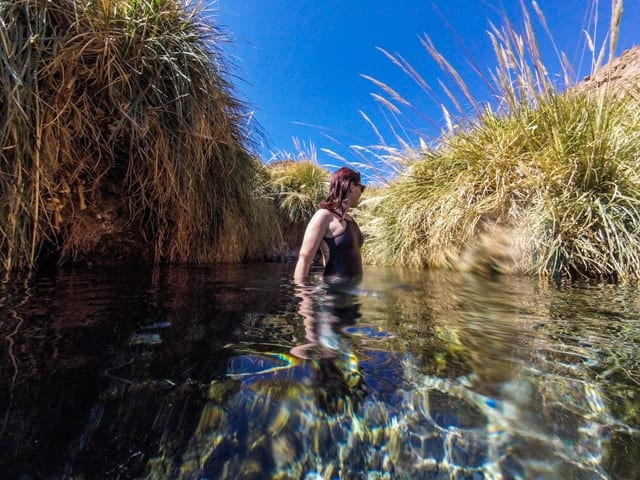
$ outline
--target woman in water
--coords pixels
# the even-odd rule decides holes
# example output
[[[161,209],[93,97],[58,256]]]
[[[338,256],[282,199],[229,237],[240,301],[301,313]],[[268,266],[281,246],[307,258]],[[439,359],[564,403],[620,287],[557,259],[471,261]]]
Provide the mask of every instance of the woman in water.
[[[324,243],[322,250],[325,264],[324,273],[325,280],[331,281],[340,280],[358,280],[362,274],[362,264],[360,251],[363,241],[363,236],[358,226],[348,212],[351,207],[356,207],[365,188],[361,181],[360,173],[344,166],[336,171],[331,177],[329,194],[325,200],[320,203],[320,207],[310,220],[305,232],[294,274],[294,280],[298,282],[303,281],[308,277],[312,262],[319,248]]]

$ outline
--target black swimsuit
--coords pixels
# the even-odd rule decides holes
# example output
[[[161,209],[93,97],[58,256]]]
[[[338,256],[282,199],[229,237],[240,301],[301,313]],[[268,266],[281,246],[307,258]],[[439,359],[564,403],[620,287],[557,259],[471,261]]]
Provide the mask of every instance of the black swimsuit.
[[[362,274],[362,263],[360,249],[363,243],[363,236],[358,226],[354,220],[349,220],[345,218],[346,224],[344,231],[334,237],[323,237],[329,248],[329,259],[325,267],[324,272],[324,277],[342,278],[346,277],[349,278],[360,277]]]

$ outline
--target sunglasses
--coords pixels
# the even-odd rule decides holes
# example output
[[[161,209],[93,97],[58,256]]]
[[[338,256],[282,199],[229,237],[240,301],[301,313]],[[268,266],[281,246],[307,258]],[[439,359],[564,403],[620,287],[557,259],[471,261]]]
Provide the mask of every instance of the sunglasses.
[[[360,189],[361,193],[363,193],[366,187],[366,186],[359,183],[354,183],[354,185]]]

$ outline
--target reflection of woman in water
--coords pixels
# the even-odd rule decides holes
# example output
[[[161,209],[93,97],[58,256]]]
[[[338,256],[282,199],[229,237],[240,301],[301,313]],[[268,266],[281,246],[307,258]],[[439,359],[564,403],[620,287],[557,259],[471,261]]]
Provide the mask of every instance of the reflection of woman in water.
[[[320,286],[297,284],[296,295],[300,300],[298,311],[303,318],[305,329],[305,337],[309,343],[295,347],[290,351],[299,358],[310,359],[315,356],[323,358],[335,358],[343,354],[350,354],[350,344],[347,338],[340,332],[342,328],[355,324],[360,315],[360,304],[357,296],[347,290],[340,285],[325,284]]]
[[[318,395],[324,399],[321,403],[330,403],[327,399],[343,395],[350,391],[361,391],[361,375],[354,355],[348,340],[339,330],[349,324],[353,324],[360,315],[358,299],[345,288],[358,282],[362,275],[362,264],[360,250],[364,239],[358,226],[348,212],[350,208],[357,206],[365,187],[361,182],[360,173],[343,166],[331,176],[329,193],[309,222],[305,232],[293,278],[297,284],[296,294],[300,299],[299,311],[304,320],[306,338],[308,343],[291,348],[291,353],[297,357],[317,362]],[[305,283],[308,278],[312,262],[319,249],[323,252],[325,284],[317,285]]]
[[[341,328],[355,324],[360,315],[360,305],[358,297],[339,284],[323,284],[318,286],[297,284],[296,295],[300,298],[299,311],[303,318],[307,343],[293,347],[290,351],[294,356],[309,361],[313,368],[312,384],[319,406],[329,413],[337,413],[346,400],[355,408],[365,396],[367,391],[350,338],[341,332]]]
[[[331,177],[329,194],[325,200],[321,202],[319,210],[313,215],[306,229],[294,274],[294,279],[298,282],[305,280],[308,276],[312,262],[318,250],[322,246],[325,267],[324,272],[325,279],[329,281],[338,280],[358,280],[362,274],[362,264],[360,251],[363,241],[363,236],[358,226],[348,212],[350,208],[357,206],[365,187],[361,182],[361,178],[359,173],[347,167],[343,167],[336,171]]]

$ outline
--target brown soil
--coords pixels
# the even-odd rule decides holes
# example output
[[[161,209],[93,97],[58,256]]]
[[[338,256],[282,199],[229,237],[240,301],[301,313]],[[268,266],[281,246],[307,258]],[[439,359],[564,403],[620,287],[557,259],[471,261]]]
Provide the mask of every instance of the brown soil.
[[[616,93],[625,94],[638,87],[640,79],[640,46],[636,46],[625,51],[621,55],[599,69],[595,73],[584,78],[582,81],[578,82],[575,88],[579,90],[599,90],[605,88],[613,88]]]

